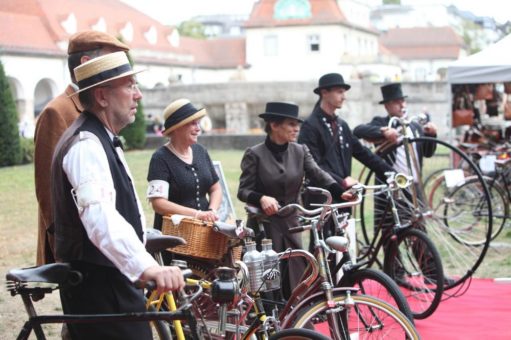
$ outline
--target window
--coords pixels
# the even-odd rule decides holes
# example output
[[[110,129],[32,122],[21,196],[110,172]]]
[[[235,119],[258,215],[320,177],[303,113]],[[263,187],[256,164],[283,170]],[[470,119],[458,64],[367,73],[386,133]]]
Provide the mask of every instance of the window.
[[[319,35],[310,35],[307,37],[308,43],[308,47],[310,52],[319,52],[320,50],[320,39]]]
[[[274,7],[274,19],[281,20],[311,18],[311,6],[308,0],[278,0]]]
[[[264,37],[264,56],[270,57],[279,55],[278,54],[278,40],[276,35],[270,35]]]

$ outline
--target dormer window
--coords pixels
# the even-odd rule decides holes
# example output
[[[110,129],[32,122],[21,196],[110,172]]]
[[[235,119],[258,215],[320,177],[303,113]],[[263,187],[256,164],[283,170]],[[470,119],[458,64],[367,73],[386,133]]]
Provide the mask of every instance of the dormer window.
[[[153,45],[155,45],[157,42],[157,31],[155,27],[153,26],[151,26],[148,31],[147,30],[144,34],[144,36],[149,43]]]
[[[174,29],[171,34],[166,37],[171,45],[172,46],[177,48],[179,46],[180,42],[180,35],[177,29]]]
[[[274,7],[274,19],[282,20],[291,19],[305,19],[311,17],[311,6],[308,0],[278,0]]]
[[[102,17],[100,17],[96,23],[92,25],[91,24],[91,29],[97,31],[102,32],[106,32],[107,30],[106,22],[104,18]]]
[[[127,22],[124,27],[120,30],[120,33],[124,40],[128,42],[132,42],[133,40],[134,31],[133,26],[131,22]]]
[[[73,14],[75,13],[70,13],[67,18],[63,21],[62,20],[61,25],[66,32],[67,33],[71,35],[77,32],[77,20],[75,15]]]

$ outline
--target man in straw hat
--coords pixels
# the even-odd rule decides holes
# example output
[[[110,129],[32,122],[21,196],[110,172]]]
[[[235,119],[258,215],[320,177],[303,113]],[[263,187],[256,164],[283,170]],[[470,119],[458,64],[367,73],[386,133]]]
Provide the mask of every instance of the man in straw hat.
[[[74,68],[84,62],[98,56],[117,51],[129,51],[128,47],[115,38],[105,33],[94,31],[82,31],[70,37],[68,47],[68,66],[72,81],[63,93],[48,103],[37,119],[34,141],[35,147],[34,162],[36,195],[38,202],[38,232],[37,255],[36,261],[38,265],[54,262],[53,220],[51,199],[50,180],[51,161],[56,144],[63,133],[79,115],[83,108],[77,96],[68,97],[78,89],[73,72]]]
[[[77,92],[84,109],[78,118],[65,132],[57,145],[52,165],[52,201],[54,206],[56,260],[70,263],[83,274],[84,280],[77,286],[61,288],[61,298],[64,314],[94,314],[140,312],[145,310],[143,292],[134,287],[133,280],[155,280],[160,292],[182,288],[185,282],[178,267],[160,267],[144,247],[145,218],[117,135],[121,129],[134,121],[138,102],[142,97],[134,77],[137,72],[133,70],[124,52],[115,52],[92,59],[75,68],[74,72],[79,88]],[[148,322],[103,324],[68,324],[72,339],[152,339]]]
[[[335,73],[330,73],[322,76],[319,80],[318,86],[313,91],[319,98],[311,114],[303,123],[298,140],[299,142],[308,146],[312,155],[320,167],[329,173],[345,189],[350,187],[358,181],[351,177],[351,166],[353,157],[376,172],[383,174],[387,171],[392,171],[391,167],[365,147],[359,141],[353,134],[347,123],[336,114],[336,110],[341,109],[346,97],[345,93],[352,87],[345,82],[341,74]],[[310,185],[316,185],[312,180]]]

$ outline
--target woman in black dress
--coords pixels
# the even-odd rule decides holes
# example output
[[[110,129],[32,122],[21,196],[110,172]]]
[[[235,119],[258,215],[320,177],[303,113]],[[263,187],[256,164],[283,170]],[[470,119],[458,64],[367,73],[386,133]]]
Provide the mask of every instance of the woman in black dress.
[[[164,112],[164,128],[163,135],[168,136],[169,140],[165,145],[157,149],[151,158],[147,180],[149,181],[147,196],[155,213],[154,228],[161,230],[162,226],[162,215],[176,214],[188,216],[205,221],[215,221],[219,218],[216,212],[220,205],[222,197],[222,191],[218,176],[207,151],[204,147],[197,143],[197,138],[201,131],[199,124],[202,117],[206,115],[206,109],[197,109],[186,99],[178,99],[167,106]]]

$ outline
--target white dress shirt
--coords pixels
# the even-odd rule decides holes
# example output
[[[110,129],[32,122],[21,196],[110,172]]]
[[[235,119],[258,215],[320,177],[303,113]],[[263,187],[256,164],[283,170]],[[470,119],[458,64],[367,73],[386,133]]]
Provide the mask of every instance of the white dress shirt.
[[[74,190],[86,187],[86,197],[81,200],[80,218],[91,241],[125,276],[134,282],[148,267],[158,265],[151,255],[145,250],[145,246],[139,239],[134,229],[116,209],[115,204],[116,195],[106,154],[102,146],[96,139],[83,139],[73,145],[63,159],[63,168]],[[141,217],[142,229],[145,233],[145,218],[140,201],[133,187]],[[126,162],[121,148],[115,148],[129,176],[133,180]],[[112,139],[113,134],[107,130]]]

